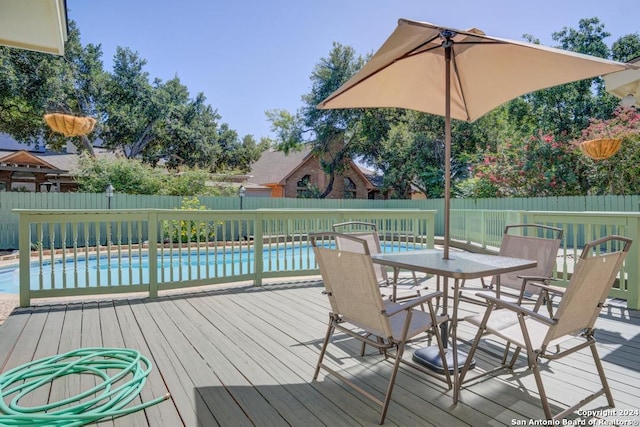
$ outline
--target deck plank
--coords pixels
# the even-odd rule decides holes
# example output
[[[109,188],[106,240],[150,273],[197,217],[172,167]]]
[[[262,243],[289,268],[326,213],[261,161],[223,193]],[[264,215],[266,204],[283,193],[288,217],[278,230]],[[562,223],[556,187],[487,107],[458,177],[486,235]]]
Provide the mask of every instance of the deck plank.
[[[266,286],[258,288],[247,286],[162,296],[156,300],[138,299],[46,305],[16,310],[0,328],[0,361],[3,371],[35,359],[82,347],[96,346],[136,348],[150,358],[154,366],[137,404],[171,392],[171,399],[146,409],[99,425],[174,426],[246,426],[329,425],[333,426],[376,425],[380,413],[377,406],[332,377],[322,373],[316,382],[311,380],[327,325],[329,306],[320,283],[309,281]],[[385,425],[393,426],[466,425],[509,425],[542,417],[535,381],[522,356],[515,371],[496,374],[465,386],[458,405],[452,405],[451,394],[443,384],[409,368],[400,369]],[[612,306],[604,309],[597,325],[598,348],[618,409],[636,409],[640,393],[640,316],[638,312]],[[544,366],[545,385],[555,411],[564,408],[564,403],[600,386],[589,352],[584,350]],[[370,348],[365,357],[358,357],[360,346],[352,339],[339,334],[329,348],[326,362],[374,394],[382,395],[392,366]],[[93,383],[68,377],[52,386],[50,399],[62,398]],[[460,347],[467,348],[474,333],[472,326],[463,322],[459,326]],[[477,354],[478,373],[498,361],[488,353],[483,350]],[[599,398],[583,409],[603,409],[607,400]],[[481,311],[480,307],[462,306],[461,315]],[[488,341],[485,350],[499,351],[499,343]],[[38,404],[44,395],[33,395],[24,401]],[[415,349],[426,342],[412,344]],[[570,418],[583,419],[575,413]],[[46,387],[40,393],[49,394]]]
[[[248,322],[246,316],[239,315],[240,311],[236,306],[239,302],[226,300],[221,301],[210,299],[205,301],[201,299],[193,299],[189,301],[199,310],[207,314],[212,323],[231,334],[234,340],[242,350],[244,354],[238,356],[242,362],[254,365],[260,377],[269,376],[256,386],[265,389],[265,393],[270,393],[272,387],[260,385],[265,382],[269,383],[273,381],[285,388],[296,401],[292,411],[285,416],[293,425],[301,424],[303,420],[296,418],[306,411],[311,412],[317,419],[309,420],[307,416],[303,423],[313,423],[319,420],[323,425],[332,424],[338,426],[346,426],[353,425],[356,420],[352,415],[349,420],[336,419],[336,411],[343,411],[340,407],[335,405],[308,381],[312,371],[311,365],[305,364],[301,367],[301,359],[297,358],[294,353],[286,350],[286,345],[279,344],[288,338],[278,334],[279,330],[263,322]],[[242,302],[245,310],[249,308]],[[347,413],[343,414],[348,417]]]

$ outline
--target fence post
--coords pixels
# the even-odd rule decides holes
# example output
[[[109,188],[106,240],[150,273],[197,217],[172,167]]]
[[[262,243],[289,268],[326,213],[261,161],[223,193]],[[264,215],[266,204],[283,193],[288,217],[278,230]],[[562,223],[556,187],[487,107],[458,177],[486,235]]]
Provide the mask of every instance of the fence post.
[[[157,252],[158,238],[158,215],[157,210],[150,210],[148,217],[148,254],[149,276],[149,298],[158,298],[158,265],[157,258],[158,250]]]
[[[435,244],[435,219],[436,211],[427,211],[426,216],[425,229],[425,233],[427,237],[427,248],[434,248]]]
[[[254,251],[254,286],[262,286],[263,270],[264,265],[263,256],[263,214],[255,210],[253,215],[254,227],[254,234],[253,239]]]
[[[25,213],[19,213],[19,254],[22,256],[19,256],[19,303],[20,307],[28,307],[30,304],[30,257],[31,247],[30,243],[31,239],[30,232],[29,215]]]
[[[627,280],[627,308],[636,310],[640,309],[640,223],[640,217],[635,215],[628,217],[629,223],[629,232],[628,237],[632,239],[633,241],[626,260],[628,275]]]

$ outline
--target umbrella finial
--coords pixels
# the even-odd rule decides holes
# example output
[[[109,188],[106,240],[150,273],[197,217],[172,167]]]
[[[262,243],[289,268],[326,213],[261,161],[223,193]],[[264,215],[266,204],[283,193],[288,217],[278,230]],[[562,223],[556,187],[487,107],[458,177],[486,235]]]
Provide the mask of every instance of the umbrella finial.
[[[443,40],[442,44],[445,48],[449,47],[453,45],[453,40],[451,39],[457,35],[453,30],[445,29],[440,32],[440,36]]]

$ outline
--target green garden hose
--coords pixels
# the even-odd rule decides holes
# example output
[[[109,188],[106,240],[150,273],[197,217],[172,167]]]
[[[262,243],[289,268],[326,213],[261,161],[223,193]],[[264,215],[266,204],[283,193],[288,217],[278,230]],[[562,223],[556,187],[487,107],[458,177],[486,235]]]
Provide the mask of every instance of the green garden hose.
[[[138,396],[144,385],[152,366],[149,360],[136,350],[117,348],[84,348],[33,361],[10,370],[0,376],[0,426],[79,426],[97,421],[103,418],[123,416],[158,403],[169,398],[168,394],[145,403],[125,407]],[[52,384],[57,380],[65,380],[68,375],[86,375],[101,379],[94,387],[66,399],[38,406],[20,407],[20,400],[31,393]]]

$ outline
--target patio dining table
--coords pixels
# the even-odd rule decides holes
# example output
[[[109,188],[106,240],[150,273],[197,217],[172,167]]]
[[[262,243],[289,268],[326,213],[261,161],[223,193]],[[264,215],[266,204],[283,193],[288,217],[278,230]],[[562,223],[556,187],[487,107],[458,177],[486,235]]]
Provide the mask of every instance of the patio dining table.
[[[401,269],[434,275],[443,278],[443,300],[442,305],[443,315],[449,315],[449,278],[453,278],[453,303],[449,329],[444,322],[441,329],[444,345],[448,346],[449,332],[451,340],[451,354],[454,387],[453,388],[453,402],[458,403],[460,389],[459,378],[459,362],[458,357],[452,357],[458,354],[457,343],[457,334],[459,290],[466,280],[475,279],[497,275],[499,285],[499,275],[510,272],[532,268],[537,265],[537,261],[493,255],[464,252],[450,252],[448,260],[444,258],[444,251],[436,249],[426,249],[405,252],[376,254],[372,256],[372,262],[394,268],[394,287],[397,281],[398,273]],[[437,361],[439,356],[432,358]]]

